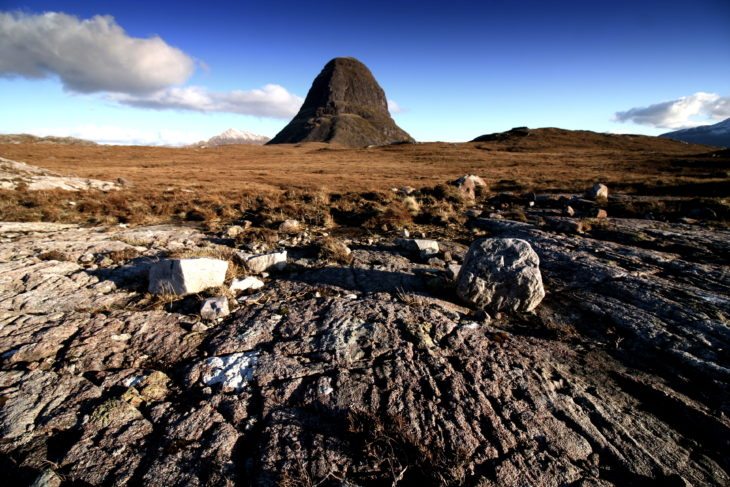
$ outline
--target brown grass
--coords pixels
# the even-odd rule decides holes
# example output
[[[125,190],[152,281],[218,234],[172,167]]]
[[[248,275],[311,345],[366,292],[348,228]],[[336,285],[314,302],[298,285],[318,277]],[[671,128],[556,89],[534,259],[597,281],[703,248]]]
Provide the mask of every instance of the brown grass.
[[[289,217],[316,226],[348,225],[375,228],[409,226],[413,223],[442,225],[459,220],[467,202],[446,182],[468,173],[482,175],[492,191],[582,192],[597,181],[607,184],[612,192],[691,196],[730,196],[729,158],[710,156],[711,148],[649,137],[617,136],[543,129],[517,140],[460,144],[434,143],[390,146],[367,149],[346,149],[317,143],[271,146],[228,146],[208,149],[42,144],[0,144],[0,156],[36,165],[64,174],[112,180],[122,177],[129,182],[121,191],[72,193],[60,191],[0,191],[0,220],[60,221],[96,224],[178,222],[202,222],[213,231],[248,218],[258,227],[272,228]],[[408,186],[422,190],[410,200],[394,194],[390,188]]]

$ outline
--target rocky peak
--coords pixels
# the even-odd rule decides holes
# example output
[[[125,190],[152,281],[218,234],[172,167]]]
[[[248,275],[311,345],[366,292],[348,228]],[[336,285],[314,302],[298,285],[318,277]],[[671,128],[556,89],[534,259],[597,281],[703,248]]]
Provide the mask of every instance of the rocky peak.
[[[413,142],[412,138],[395,124],[389,113],[385,93],[367,67],[356,59],[349,57],[341,57],[329,61],[314,81],[299,112],[289,124],[268,143],[293,143],[307,141],[334,142],[353,147],[372,145],[381,145],[402,142]]]

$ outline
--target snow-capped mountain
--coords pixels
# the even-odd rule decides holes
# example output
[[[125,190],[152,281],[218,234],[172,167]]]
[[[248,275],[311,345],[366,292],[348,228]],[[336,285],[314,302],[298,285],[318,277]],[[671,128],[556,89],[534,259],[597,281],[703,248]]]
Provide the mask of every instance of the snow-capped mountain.
[[[730,147],[730,118],[712,125],[708,125],[674,131],[660,135],[661,137],[693,143],[724,147]]]
[[[218,135],[212,137],[206,141],[201,142],[195,145],[202,146],[213,147],[225,145],[241,144],[256,145],[262,145],[269,141],[269,137],[258,135],[249,132],[231,128]]]

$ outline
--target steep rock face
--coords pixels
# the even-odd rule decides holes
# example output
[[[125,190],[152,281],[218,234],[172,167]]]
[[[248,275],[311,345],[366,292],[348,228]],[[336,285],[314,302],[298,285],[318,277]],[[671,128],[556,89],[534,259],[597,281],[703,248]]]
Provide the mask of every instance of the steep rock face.
[[[358,147],[414,141],[409,135],[395,124],[388,111],[387,100],[384,92],[366,66],[354,58],[335,58],[328,63],[314,81],[300,110],[291,122],[268,143],[273,144],[292,143],[312,141],[337,143],[352,147]]]

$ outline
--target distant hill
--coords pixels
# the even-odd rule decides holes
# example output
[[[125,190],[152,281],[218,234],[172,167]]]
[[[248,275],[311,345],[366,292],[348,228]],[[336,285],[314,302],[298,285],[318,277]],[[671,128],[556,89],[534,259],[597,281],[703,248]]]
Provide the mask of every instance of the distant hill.
[[[723,147],[730,147],[730,118],[715,124],[680,130],[663,134],[660,137],[692,143]]]
[[[91,141],[70,137],[57,137],[53,136],[41,137],[28,134],[0,134],[0,144],[47,144],[70,145],[95,146],[97,143]]]
[[[548,128],[530,129],[526,127],[518,127],[505,132],[482,135],[472,140],[471,143],[482,143],[497,150],[515,151],[519,152],[569,149],[661,151],[678,149],[685,144],[678,141],[643,135],[602,133],[582,130],[570,130],[555,128]]]
[[[363,147],[371,145],[387,145],[397,143],[414,143],[413,137],[396,125],[389,112],[385,93],[367,67],[357,59],[340,57],[329,61],[314,81],[299,112],[268,144],[281,144],[305,142],[324,142],[347,147]]]
[[[193,145],[197,147],[214,147],[226,145],[262,145],[269,141],[269,137],[258,135],[249,132],[231,128],[218,135],[212,137],[206,141],[202,141]]]

